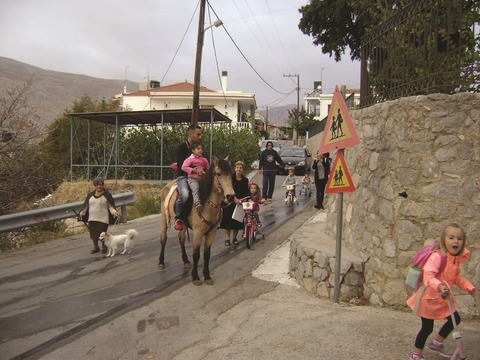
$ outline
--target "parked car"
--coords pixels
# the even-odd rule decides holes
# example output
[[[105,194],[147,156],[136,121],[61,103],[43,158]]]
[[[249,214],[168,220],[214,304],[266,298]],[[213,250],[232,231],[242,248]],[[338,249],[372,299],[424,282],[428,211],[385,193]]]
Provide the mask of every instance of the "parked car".
[[[307,149],[303,147],[284,147],[279,154],[282,160],[288,168],[294,168],[296,175],[304,175],[306,171],[310,169],[311,161],[311,155]],[[277,174],[286,174],[287,172],[284,167],[277,164]]]
[[[261,153],[266,147],[266,143],[268,142],[272,142],[273,144],[273,150],[277,151],[279,154],[281,150],[281,145],[279,141],[277,140],[263,140],[261,143],[260,148],[259,157]]]

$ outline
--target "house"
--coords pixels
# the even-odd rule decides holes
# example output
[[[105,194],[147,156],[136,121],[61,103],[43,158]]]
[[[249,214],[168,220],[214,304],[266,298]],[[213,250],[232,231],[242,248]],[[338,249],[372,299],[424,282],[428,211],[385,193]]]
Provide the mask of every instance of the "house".
[[[314,114],[316,120],[322,120],[326,118],[328,114],[333,97],[333,93],[329,94],[323,93],[322,90],[321,81],[314,81],[314,90],[310,93],[304,98],[306,110],[310,113]],[[348,108],[353,108],[359,105],[360,101],[360,89],[350,89],[346,88],[346,104]]]
[[[132,111],[180,109],[192,109],[193,99],[194,84],[187,81],[163,86],[157,81],[150,81],[149,84],[140,84],[140,90],[133,92],[125,92],[117,96],[121,101],[122,110],[128,111]],[[222,90],[213,90],[200,85],[199,104],[201,109],[210,109],[214,108],[227,117],[232,120],[232,126],[251,128],[253,122],[248,120],[255,117],[256,104],[255,95],[251,93],[243,93],[239,91],[229,91],[227,88],[227,71],[222,71]]]

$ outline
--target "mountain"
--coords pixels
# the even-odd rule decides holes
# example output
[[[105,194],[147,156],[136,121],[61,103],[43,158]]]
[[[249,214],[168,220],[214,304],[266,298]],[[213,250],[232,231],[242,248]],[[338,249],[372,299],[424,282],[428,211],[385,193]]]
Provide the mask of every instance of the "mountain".
[[[31,89],[32,94],[29,98],[29,106],[35,109],[42,125],[49,125],[67,109],[70,109],[75,100],[79,100],[82,96],[87,95],[93,100],[99,101],[103,99],[110,100],[114,95],[122,93],[125,84],[125,80],[115,80],[103,79],[82,75],[47,70],[11,59],[0,56],[0,92],[13,86],[20,86],[31,80]],[[279,126],[285,126],[288,115],[288,110],[295,108],[295,104],[268,108],[268,117],[266,110],[257,111],[267,118],[268,122],[275,123]],[[138,83],[127,80],[127,88],[131,90],[138,89]]]
[[[292,104],[288,105],[282,106],[280,106],[269,108],[268,109],[268,113],[267,115],[267,110],[261,110],[256,112],[259,113],[267,119],[270,124],[274,123],[278,126],[284,126],[288,125],[286,120],[288,117],[288,110],[296,109],[296,105]]]
[[[29,106],[35,109],[40,119],[41,125],[48,125],[53,122],[56,118],[62,115],[65,110],[70,108],[75,100],[79,100],[82,96],[87,95],[93,100],[100,101],[103,99],[110,100],[113,96],[122,92],[125,84],[125,80],[112,80],[96,78],[88,76],[47,70],[4,57],[0,57],[0,92],[13,86],[21,86],[31,80],[31,86],[29,90],[33,93],[28,100]],[[138,89],[138,84],[127,80],[127,89]]]

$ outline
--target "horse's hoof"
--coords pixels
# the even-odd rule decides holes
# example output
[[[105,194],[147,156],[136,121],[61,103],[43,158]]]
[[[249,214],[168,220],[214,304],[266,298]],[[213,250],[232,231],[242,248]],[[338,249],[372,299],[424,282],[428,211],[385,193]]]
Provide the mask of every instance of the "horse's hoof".
[[[193,281],[193,285],[198,286],[203,285],[203,282],[200,280],[193,280],[192,283]]]
[[[165,268],[165,264],[158,264],[158,268],[160,269],[164,269]]]
[[[191,269],[192,266],[191,263],[184,263],[184,269],[186,270]]]
[[[213,285],[214,283],[212,279],[205,279],[204,282],[205,285]]]

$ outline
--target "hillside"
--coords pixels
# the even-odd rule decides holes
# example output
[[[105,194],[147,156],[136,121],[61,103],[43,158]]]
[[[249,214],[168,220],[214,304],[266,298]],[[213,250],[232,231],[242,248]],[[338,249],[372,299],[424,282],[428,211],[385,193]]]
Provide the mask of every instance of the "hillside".
[[[112,80],[96,78],[83,75],[73,74],[46,70],[10,59],[4,57],[0,57],[0,91],[4,91],[5,87],[9,87],[22,85],[32,79],[32,89],[33,93],[29,101],[30,106],[36,109],[40,119],[40,123],[44,125],[48,125],[56,118],[62,114],[65,110],[70,108],[75,100],[79,100],[83,95],[87,95],[94,100],[100,101],[104,98],[108,100],[123,91],[124,84],[124,80]],[[128,89],[134,89],[138,88],[138,84],[133,82],[127,82]]]
[[[94,100],[101,101],[104,97],[107,101],[117,94],[122,93],[125,80],[113,80],[96,78],[88,76],[47,70],[11,59],[0,56],[0,92],[7,87],[22,85],[32,79],[32,88],[33,94],[29,102],[31,107],[36,109],[42,125],[49,125],[67,109],[70,109],[74,101],[80,99],[83,95],[87,95]],[[296,105],[288,105],[269,108],[268,113],[268,120],[280,126],[285,126],[288,115],[288,109],[292,109]],[[127,88],[131,90],[138,89],[138,83],[127,81]],[[266,117],[266,110],[258,111]]]

